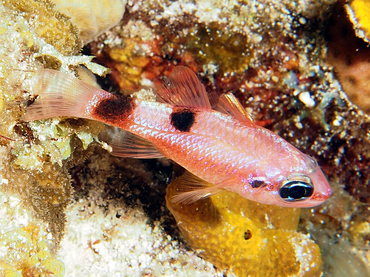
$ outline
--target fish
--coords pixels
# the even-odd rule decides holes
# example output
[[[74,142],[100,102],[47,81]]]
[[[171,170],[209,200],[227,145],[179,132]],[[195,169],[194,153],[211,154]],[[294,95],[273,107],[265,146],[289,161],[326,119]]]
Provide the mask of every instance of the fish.
[[[305,154],[273,132],[256,124],[233,94],[228,92],[219,97],[217,105],[214,96],[210,98],[195,72],[184,66],[175,66],[169,77],[164,77],[162,83],[154,88],[158,101],[149,101],[122,95],[114,94],[92,86],[72,76],[55,70],[45,69],[38,70],[34,77],[32,91],[37,97],[35,101],[27,107],[24,120],[30,121],[62,116],[83,118],[102,122],[115,127],[119,130],[114,136],[110,145],[112,154],[117,156],[143,159],[160,158],[169,158],[187,170],[172,201],[176,203],[190,204],[225,190],[238,194],[247,199],[265,204],[287,207],[312,207],[322,204],[331,194],[331,189],[325,176],[315,159]]]

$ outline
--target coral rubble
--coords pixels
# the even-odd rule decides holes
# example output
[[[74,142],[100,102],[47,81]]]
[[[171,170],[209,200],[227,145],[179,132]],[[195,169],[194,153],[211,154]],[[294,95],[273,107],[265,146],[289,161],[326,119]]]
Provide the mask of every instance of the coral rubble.
[[[212,264],[197,257],[193,251],[186,250],[181,244],[163,231],[163,221],[171,220],[169,214],[161,209],[161,204],[164,200],[164,194],[166,183],[163,175],[171,172],[172,166],[159,166],[155,160],[144,163],[138,160],[117,158],[109,154],[98,145],[89,150],[92,154],[81,164],[71,170],[73,185],[75,192],[71,205],[65,210],[67,219],[65,235],[57,254],[65,263],[66,276],[77,275],[83,275],[104,276],[117,274],[121,276],[205,276],[213,276],[217,274]],[[161,168],[162,174],[155,170]]]

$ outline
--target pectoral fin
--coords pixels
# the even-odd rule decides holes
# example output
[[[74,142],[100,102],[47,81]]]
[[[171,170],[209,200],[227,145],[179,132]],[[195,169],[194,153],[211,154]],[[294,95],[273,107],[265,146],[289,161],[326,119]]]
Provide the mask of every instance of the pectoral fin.
[[[108,143],[112,149],[110,154],[121,157],[137,158],[142,159],[148,159],[161,158],[165,157],[158,149],[154,144],[140,137],[121,129],[116,128],[112,141]]]
[[[226,182],[222,182],[214,185],[207,182],[190,173],[191,172],[186,172],[181,178],[181,182],[177,183],[177,187],[176,189],[178,193],[170,200],[174,203],[178,203],[189,204],[193,203],[201,199],[209,197],[221,192],[230,184],[230,182],[234,183],[233,181],[227,180]]]

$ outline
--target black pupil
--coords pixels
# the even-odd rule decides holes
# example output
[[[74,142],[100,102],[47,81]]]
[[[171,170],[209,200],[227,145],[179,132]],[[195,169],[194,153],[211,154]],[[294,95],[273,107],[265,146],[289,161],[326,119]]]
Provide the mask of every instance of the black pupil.
[[[297,181],[293,181],[286,184],[282,187],[280,188],[279,193],[281,197],[285,200],[290,200],[292,201],[297,200],[301,200],[311,196],[313,193],[313,187],[309,184],[302,182]]]

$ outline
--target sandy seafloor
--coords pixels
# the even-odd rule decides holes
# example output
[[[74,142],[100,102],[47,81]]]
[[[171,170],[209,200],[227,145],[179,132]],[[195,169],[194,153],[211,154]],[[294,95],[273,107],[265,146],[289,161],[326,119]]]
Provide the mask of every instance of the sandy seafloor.
[[[366,79],[366,65],[356,66],[348,49],[341,47],[340,41],[352,39],[336,21],[344,1],[326,0],[221,1],[211,0],[145,1],[83,1],[77,6],[70,5],[73,1],[56,1],[57,6],[53,9],[47,1],[3,1],[0,5],[0,119],[0,276],[234,276],[233,272],[219,269],[200,257],[201,251],[194,251],[182,236],[165,204],[165,188],[182,170],[167,160],[137,160],[112,157],[100,146],[107,148],[97,135],[105,126],[81,120],[66,120],[61,118],[29,123],[23,122],[26,104],[33,101],[31,76],[40,67],[55,68],[72,75],[76,70],[84,80],[95,83],[77,67],[83,65],[98,75],[103,75],[104,68],[97,66],[87,55],[96,55],[96,62],[112,69],[112,73],[107,79],[99,78],[98,83],[105,89],[115,92],[131,93],[152,85],[157,78],[166,73],[176,64],[187,65],[198,73],[207,90],[220,94],[231,91],[240,99],[256,122],[276,132],[291,143],[317,159],[332,186],[333,195],[325,204],[313,209],[302,209],[298,231],[309,236],[321,248],[323,276],[370,276],[370,251],[370,192],[368,167],[370,163],[370,122],[365,104],[368,98],[365,93],[357,95]],[[346,94],[341,83],[345,79],[352,84],[360,84]],[[152,91],[144,89],[136,95],[147,99],[153,97]]]

